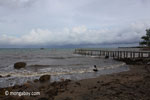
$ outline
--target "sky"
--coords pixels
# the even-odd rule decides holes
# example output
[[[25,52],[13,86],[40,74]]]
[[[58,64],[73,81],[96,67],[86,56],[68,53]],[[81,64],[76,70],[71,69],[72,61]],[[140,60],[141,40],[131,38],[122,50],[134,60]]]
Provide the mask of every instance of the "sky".
[[[0,48],[9,47],[49,47],[56,46],[60,47],[67,46],[76,46],[80,45],[81,46],[94,45],[96,46],[101,45],[105,46],[106,45],[114,45],[119,44],[117,45],[125,44],[130,45],[128,44],[138,45],[138,42],[141,41],[140,37],[144,35],[146,29],[150,28],[150,0],[0,0]]]

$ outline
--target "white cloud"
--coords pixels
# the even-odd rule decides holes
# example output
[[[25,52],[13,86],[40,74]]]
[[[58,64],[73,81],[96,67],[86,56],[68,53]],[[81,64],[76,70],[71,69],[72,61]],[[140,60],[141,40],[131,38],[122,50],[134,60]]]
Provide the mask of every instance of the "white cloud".
[[[12,8],[10,9],[14,8],[18,8],[28,6],[32,4],[35,4],[33,3],[39,0],[0,0],[0,6],[2,6],[6,8]]]
[[[150,9],[150,0],[80,0],[80,2],[73,0],[0,0],[0,45],[54,45],[77,44],[91,44],[114,43],[123,43],[139,42],[140,36],[145,34],[145,29],[150,27],[149,21],[150,19],[150,13],[148,13]]]
[[[62,45],[66,45],[70,44],[74,45],[83,44],[101,44],[108,43],[106,44],[119,43],[134,43],[139,41],[141,36],[145,34],[145,29],[149,27],[150,27],[150,24],[149,24],[137,22],[136,23],[132,23],[129,27],[127,27],[124,29],[109,29],[93,30],[89,29],[85,26],[81,26],[70,28],[63,28],[65,29],[59,32],[57,31],[51,31],[47,29],[32,29],[30,33],[23,35],[19,37],[6,35],[4,34],[0,36],[0,44],[3,45],[24,45],[22,46],[29,45],[51,45],[58,45],[56,46]]]

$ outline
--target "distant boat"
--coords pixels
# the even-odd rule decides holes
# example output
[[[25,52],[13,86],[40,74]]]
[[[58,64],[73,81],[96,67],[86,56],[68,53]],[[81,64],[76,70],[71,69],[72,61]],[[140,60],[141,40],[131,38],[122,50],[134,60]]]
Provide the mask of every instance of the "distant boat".
[[[40,48],[42,50],[45,48]]]

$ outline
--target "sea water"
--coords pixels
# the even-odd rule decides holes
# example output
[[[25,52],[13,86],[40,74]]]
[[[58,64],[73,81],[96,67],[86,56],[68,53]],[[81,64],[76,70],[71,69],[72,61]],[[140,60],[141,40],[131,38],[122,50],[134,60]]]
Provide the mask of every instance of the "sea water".
[[[128,67],[124,64],[126,63],[116,61],[110,58],[111,59],[104,59],[104,57],[85,56],[77,55],[79,54],[74,54],[74,49],[45,49],[47,48],[41,49],[17,49],[14,48],[10,49],[0,49],[0,75],[4,76],[0,79],[0,87],[4,87],[13,86],[16,84],[22,84],[28,81],[33,81],[31,80],[37,79],[42,75],[47,74],[51,75],[51,81],[58,81],[62,79],[81,80],[79,79],[93,78],[103,74],[106,74],[115,73],[128,70]],[[16,63],[17,62],[26,62],[27,64],[25,68],[17,69],[14,68],[14,63]],[[94,65],[96,65],[99,71],[97,72],[93,72]],[[10,78],[5,76],[10,75]]]

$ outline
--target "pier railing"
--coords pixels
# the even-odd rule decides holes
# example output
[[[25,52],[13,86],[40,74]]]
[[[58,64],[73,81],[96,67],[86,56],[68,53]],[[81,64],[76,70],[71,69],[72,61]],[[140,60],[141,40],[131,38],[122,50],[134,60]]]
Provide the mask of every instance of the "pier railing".
[[[124,58],[150,58],[150,51],[131,51],[125,50],[127,51],[121,50],[93,50],[89,49],[91,50],[85,49],[75,49],[75,52],[73,53],[78,54],[85,55],[96,56],[100,56],[98,57],[103,56],[108,58],[111,57],[119,59]]]

